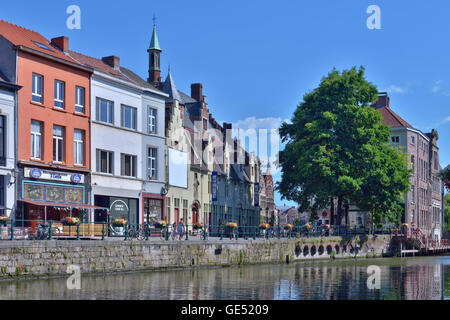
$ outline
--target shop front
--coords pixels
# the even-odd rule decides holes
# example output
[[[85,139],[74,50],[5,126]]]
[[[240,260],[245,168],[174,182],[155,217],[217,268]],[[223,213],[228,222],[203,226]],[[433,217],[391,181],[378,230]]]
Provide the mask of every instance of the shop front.
[[[165,206],[165,201],[164,196],[145,193],[142,195],[143,201],[143,218],[142,220],[144,224],[153,225],[158,221],[165,220],[169,221],[169,217],[166,217],[164,210]]]
[[[139,220],[139,200],[135,198],[117,197],[113,196],[101,195],[94,195],[94,203],[96,206],[109,208],[109,213],[101,210],[96,210],[94,218],[95,222],[98,223],[110,222],[116,219],[123,219],[129,222],[127,224],[134,226],[140,223]]]
[[[89,183],[88,175],[82,173],[70,172],[60,172],[44,169],[24,167],[20,172],[21,179],[19,187],[20,188],[19,211],[15,221],[28,221],[37,220],[46,221],[50,220],[55,221],[60,221],[71,214],[75,214],[83,220],[89,220],[87,205],[87,188]]]

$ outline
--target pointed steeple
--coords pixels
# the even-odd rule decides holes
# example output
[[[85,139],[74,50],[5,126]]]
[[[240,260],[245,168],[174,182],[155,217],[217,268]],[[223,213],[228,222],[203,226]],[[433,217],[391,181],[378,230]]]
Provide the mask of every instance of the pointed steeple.
[[[159,42],[157,35],[156,29],[156,25],[155,23],[156,19],[154,16],[154,24],[152,37],[149,49],[147,51],[149,54],[149,75],[148,82],[156,87],[159,87],[161,83],[160,54],[161,56],[162,51],[160,47]]]
[[[181,102],[181,98],[179,93],[176,87],[172,76],[170,70],[170,66],[169,68],[168,75],[164,84],[162,90],[164,93],[169,94],[169,96],[168,100],[177,100],[180,102]]]
[[[152,37],[150,45],[149,50],[157,50],[162,51],[160,47],[158,38],[157,33],[156,25],[154,25]]]

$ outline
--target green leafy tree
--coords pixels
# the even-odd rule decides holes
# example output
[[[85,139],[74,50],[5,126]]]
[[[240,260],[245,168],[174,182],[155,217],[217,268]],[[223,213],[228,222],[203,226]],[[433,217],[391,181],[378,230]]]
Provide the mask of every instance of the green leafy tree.
[[[363,66],[358,70],[354,68],[340,72],[335,69],[321,81],[320,86],[304,96],[304,101],[300,104],[295,112],[291,123],[284,123],[280,129],[281,138],[286,145],[279,158],[283,172],[281,181],[277,187],[284,198],[298,202],[301,210],[310,208],[314,211],[326,207],[337,199],[338,208],[336,224],[341,224],[344,208],[348,208],[349,202],[376,209],[380,218],[388,218],[392,215],[386,213],[386,208],[393,212],[396,208],[394,204],[399,202],[399,194],[404,192],[408,185],[408,172],[403,158],[387,144],[390,136],[389,128],[382,124],[380,114],[370,106],[377,98],[377,88],[365,79]],[[388,186],[396,192],[378,195],[380,186]]]

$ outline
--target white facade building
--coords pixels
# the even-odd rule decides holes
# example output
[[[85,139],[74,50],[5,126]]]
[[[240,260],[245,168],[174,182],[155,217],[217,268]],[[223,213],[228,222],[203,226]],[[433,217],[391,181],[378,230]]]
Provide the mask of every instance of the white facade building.
[[[15,101],[17,86],[4,82],[0,77],[0,215],[10,216],[14,212],[15,204],[15,191],[16,181],[14,172],[15,166],[16,154],[15,145],[16,147],[15,136]]]
[[[119,57],[108,57],[101,60],[77,54],[71,53],[77,60],[94,68],[94,72],[91,81],[91,182],[92,186],[91,197],[93,205],[110,208],[111,219],[124,218],[132,225],[146,223],[151,216],[156,220],[163,218],[165,181],[164,162],[164,143],[165,99],[167,95],[156,89],[128,69],[119,66]],[[106,213],[98,211],[93,219],[97,222],[108,221]]]

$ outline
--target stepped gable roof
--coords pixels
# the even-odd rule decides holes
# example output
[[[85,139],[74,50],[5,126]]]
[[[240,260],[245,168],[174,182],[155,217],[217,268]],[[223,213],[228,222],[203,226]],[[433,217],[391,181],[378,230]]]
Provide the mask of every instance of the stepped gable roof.
[[[48,40],[40,34],[36,32],[14,24],[7,22],[3,20],[0,20],[0,36],[2,36],[16,46],[22,46],[47,55],[69,62],[76,64],[78,63],[59,49],[52,45],[49,40]]]
[[[386,107],[377,108],[376,110],[381,114],[383,119],[382,122],[386,125],[391,128],[396,127],[402,127],[415,128],[397,114],[389,107],[385,106]]]
[[[136,84],[127,77],[119,70],[117,70],[105,63],[100,59],[89,56],[73,51],[69,50],[69,55],[83,65],[88,66],[96,70],[104,73],[110,76],[115,77],[122,80],[130,82]]]

